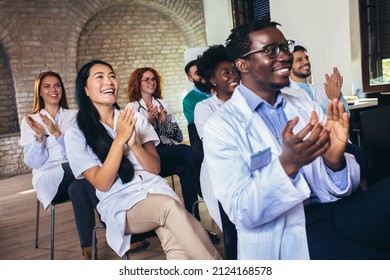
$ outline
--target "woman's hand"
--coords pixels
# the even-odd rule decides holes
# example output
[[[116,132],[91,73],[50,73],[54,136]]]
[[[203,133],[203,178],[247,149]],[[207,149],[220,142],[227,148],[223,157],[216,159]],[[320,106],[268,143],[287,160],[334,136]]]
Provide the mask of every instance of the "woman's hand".
[[[158,112],[157,117],[160,122],[166,126],[167,124],[167,112],[164,108],[164,107],[160,105],[159,107],[158,105]]]
[[[30,128],[34,130],[38,138],[39,138],[47,133],[46,132],[45,128],[31,117],[30,115],[26,114],[25,117],[25,119],[27,123],[30,127]]]
[[[46,115],[39,113],[38,113],[43,122],[49,130],[50,134],[54,135],[57,140],[61,135],[62,134],[60,130],[54,122]]]
[[[146,104],[147,108],[147,110],[149,122],[153,123],[158,120],[159,108],[157,105],[153,105],[152,102]]]
[[[123,145],[127,143],[129,142],[127,141],[135,141],[135,127],[136,119],[134,116],[135,112],[133,108],[125,108],[125,109],[121,111],[117,121],[117,127],[116,125],[117,133],[115,139],[115,140],[119,141],[119,143]]]

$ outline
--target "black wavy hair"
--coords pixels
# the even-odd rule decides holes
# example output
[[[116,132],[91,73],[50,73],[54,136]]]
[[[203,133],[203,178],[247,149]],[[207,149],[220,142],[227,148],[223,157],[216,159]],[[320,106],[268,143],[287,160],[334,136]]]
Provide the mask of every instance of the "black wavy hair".
[[[200,55],[198,55],[196,64],[197,66],[197,73],[200,77],[204,79],[207,86],[214,88],[214,86],[209,82],[210,78],[214,77],[215,70],[219,64],[224,61],[233,62],[230,58],[224,45],[212,45],[205,51]]]
[[[79,109],[77,116],[77,124],[85,136],[87,145],[91,147],[92,150],[97,156],[102,163],[104,162],[112,145],[113,139],[108,133],[100,121],[100,116],[98,111],[86,93],[85,88],[87,80],[90,75],[90,70],[94,65],[99,64],[106,65],[114,72],[113,68],[109,63],[99,60],[92,60],[84,65],[79,71],[77,75],[75,90],[76,98]],[[131,162],[123,155],[122,158],[119,169],[118,174],[123,183],[126,183],[132,180],[134,176],[134,168]],[[119,109],[118,103],[114,103],[113,106],[118,109]]]
[[[231,33],[226,41],[226,46],[228,53],[230,57],[233,62],[240,58],[246,53],[250,51],[250,47],[252,43],[249,34],[256,31],[269,27],[274,27],[280,25],[279,23],[271,21],[269,17],[264,18],[259,20],[254,20],[247,23],[244,23],[235,28],[231,30]]]

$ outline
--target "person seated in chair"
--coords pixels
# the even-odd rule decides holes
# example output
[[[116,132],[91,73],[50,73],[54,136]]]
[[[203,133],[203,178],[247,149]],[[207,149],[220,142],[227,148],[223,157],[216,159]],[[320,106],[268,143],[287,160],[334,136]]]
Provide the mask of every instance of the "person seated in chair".
[[[28,166],[32,168],[32,183],[38,198],[45,210],[49,209],[51,203],[61,203],[69,200],[72,202],[73,210],[83,256],[87,260],[91,259],[92,245],[92,231],[95,225],[95,216],[94,211],[96,203],[96,198],[94,189],[88,182],[80,180],[76,180],[69,166],[64,140],[64,135],[68,128],[74,124],[77,111],[69,108],[67,100],[65,88],[60,74],[51,71],[47,71],[39,74],[35,80],[33,109],[31,114],[26,114],[22,121],[21,128],[21,138],[20,142],[23,147],[24,161]]]
[[[195,107],[197,103],[203,100],[211,97],[211,89],[207,86],[202,81],[201,77],[197,73],[197,67],[196,63],[197,63],[196,59],[187,63],[184,70],[186,74],[189,81],[194,84],[194,88],[189,92],[187,94],[183,99],[183,113],[187,120],[188,124],[192,124],[194,121],[194,113]]]
[[[350,115],[348,105],[341,92],[343,82],[343,78],[336,66],[335,68],[334,66],[332,75],[325,74],[324,90],[317,86],[310,83],[309,79],[311,75],[311,63],[305,47],[296,44],[293,51],[293,63],[290,76],[290,85],[280,90],[283,92],[290,92],[290,90],[296,91],[297,95],[314,101],[320,105],[325,115],[327,114],[327,107],[329,102],[336,98],[342,102],[346,111]]]
[[[184,203],[185,207],[189,213],[192,213],[194,204],[197,200],[197,185],[199,185],[199,178],[196,177],[194,163],[190,146],[184,144],[180,144],[183,140],[183,136],[171,108],[162,97],[162,79],[159,73],[154,68],[148,67],[142,67],[133,71],[129,78],[127,90],[127,97],[129,102],[126,107],[131,108],[145,116],[156,132],[160,140],[160,144],[156,147],[161,163],[161,167],[160,176],[165,177],[175,174],[179,176]],[[211,239],[214,243],[219,242],[219,238],[215,233],[208,231]],[[195,217],[200,220],[198,205],[196,205],[194,212]]]
[[[237,229],[238,259],[390,259],[390,253],[386,251],[390,244],[390,209],[388,201],[390,194],[390,178],[362,192],[354,192],[359,188],[360,170],[354,156],[345,152],[348,140],[349,119],[342,102],[335,99],[328,103],[326,117],[318,103],[281,92],[282,88],[288,86],[293,60],[294,40],[286,40],[277,23],[265,18],[243,24],[232,30],[226,45],[229,55],[239,72],[241,83],[236,88],[232,96],[205,124],[203,141],[206,161],[216,197]]]
[[[194,118],[194,120],[199,137],[203,140],[203,126],[207,121],[226,101],[230,99],[236,86],[238,85],[239,81],[232,62],[229,57],[225,47],[222,45],[213,45],[200,55],[197,57],[198,75],[205,80],[205,84],[210,87],[214,93],[212,97],[204,100],[196,104]],[[221,219],[217,201],[214,195],[206,163],[203,161],[200,175],[201,189],[209,214],[222,231]]]
[[[77,123],[66,132],[65,139],[71,168],[77,178],[85,178],[95,187],[99,201],[97,208],[106,227],[106,236],[108,244],[119,256],[123,256],[130,248],[130,240],[133,234],[141,233],[154,230],[158,236],[168,259],[221,259],[203,227],[183,206],[179,198],[164,179],[160,175],[160,160],[155,147],[159,142],[156,132],[145,117],[130,107],[120,111],[117,102],[119,87],[119,83],[112,67],[109,63],[98,60],[93,60],[83,65],[76,76],[76,97],[79,108],[77,116]]]

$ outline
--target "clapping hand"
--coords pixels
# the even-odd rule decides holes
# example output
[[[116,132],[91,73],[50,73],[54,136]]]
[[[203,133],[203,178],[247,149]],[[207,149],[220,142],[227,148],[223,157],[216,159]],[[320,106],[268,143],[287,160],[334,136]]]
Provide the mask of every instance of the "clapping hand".
[[[324,153],[329,148],[330,142],[329,133],[331,132],[323,126],[318,120],[318,115],[314,112],[312,112],[309,123],[300,131],[296,134],[293,133],[293,129],[298,122],[298,116],[288,122],[282,133],[283,149],[279,158],[282,165],[288,176],[294,177],[301,167],[311,162],[316,158]]]
[[[348,140],[349,124],[349,120],[348,115],[345,111],[344,104],[336,99],[334,99],[328,103],[328,110],[327,121],[325,126],[330,130],[330,146],[326,152],[322,156],[324,161],[326,165],[334,171],[341,170],[345,165],[345,161],[344,154]]]
[[[158,119],[161,123],[166,124],[167,122],[167,112],[161,105],[159,106],[158,107],[158,116],[157,114]]]
[[[27,123],[30,127],[30,128],[34,130],[36,134],[37,135],[41,136],[46,134],[46,130],[45,130],[44,126],[43,126],[32,118],[30,115],[26,114],[25,117],[25,119]]]
[[[333,73],[329,76],[330,75],[326,74],[325,75],[326,82],[324,84],[324,88],[327,95],[330,100],[337,99],[339,99],[343,82],[343,78],[337,68],[338,67],[334,67],[333,69]]]
[[[158,112],[158,107],[157,105],[153,105],[152,102],[146,104],[147,106],[147,108],[148,118],[151,123],[155,122],[157,120]]]
[[[135,112],[133,108],[125,108],[125,109],[121,111],[116,126],[117,132],[116,136],[122,145],[126,144],[131,148],[135,143],[135,125],[137,120],[134,116]]]
[[[38,113],[41,118],[43,122],[49,130],[50,134],[54,135],[57,140],[61,135],[62,134],[60,130],[54,122],[46,115],[39,113]]]

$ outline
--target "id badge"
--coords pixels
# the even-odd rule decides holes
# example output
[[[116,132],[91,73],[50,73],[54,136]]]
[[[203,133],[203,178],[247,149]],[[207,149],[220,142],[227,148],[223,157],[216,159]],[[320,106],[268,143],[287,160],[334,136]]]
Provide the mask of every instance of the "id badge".
[[[269,147],[262,151],[256,152],[258,153],[251,154],[251,163],[250,167],[252,172],[256,170],[260,169],[267,165],[271,162],[271,148]]]

